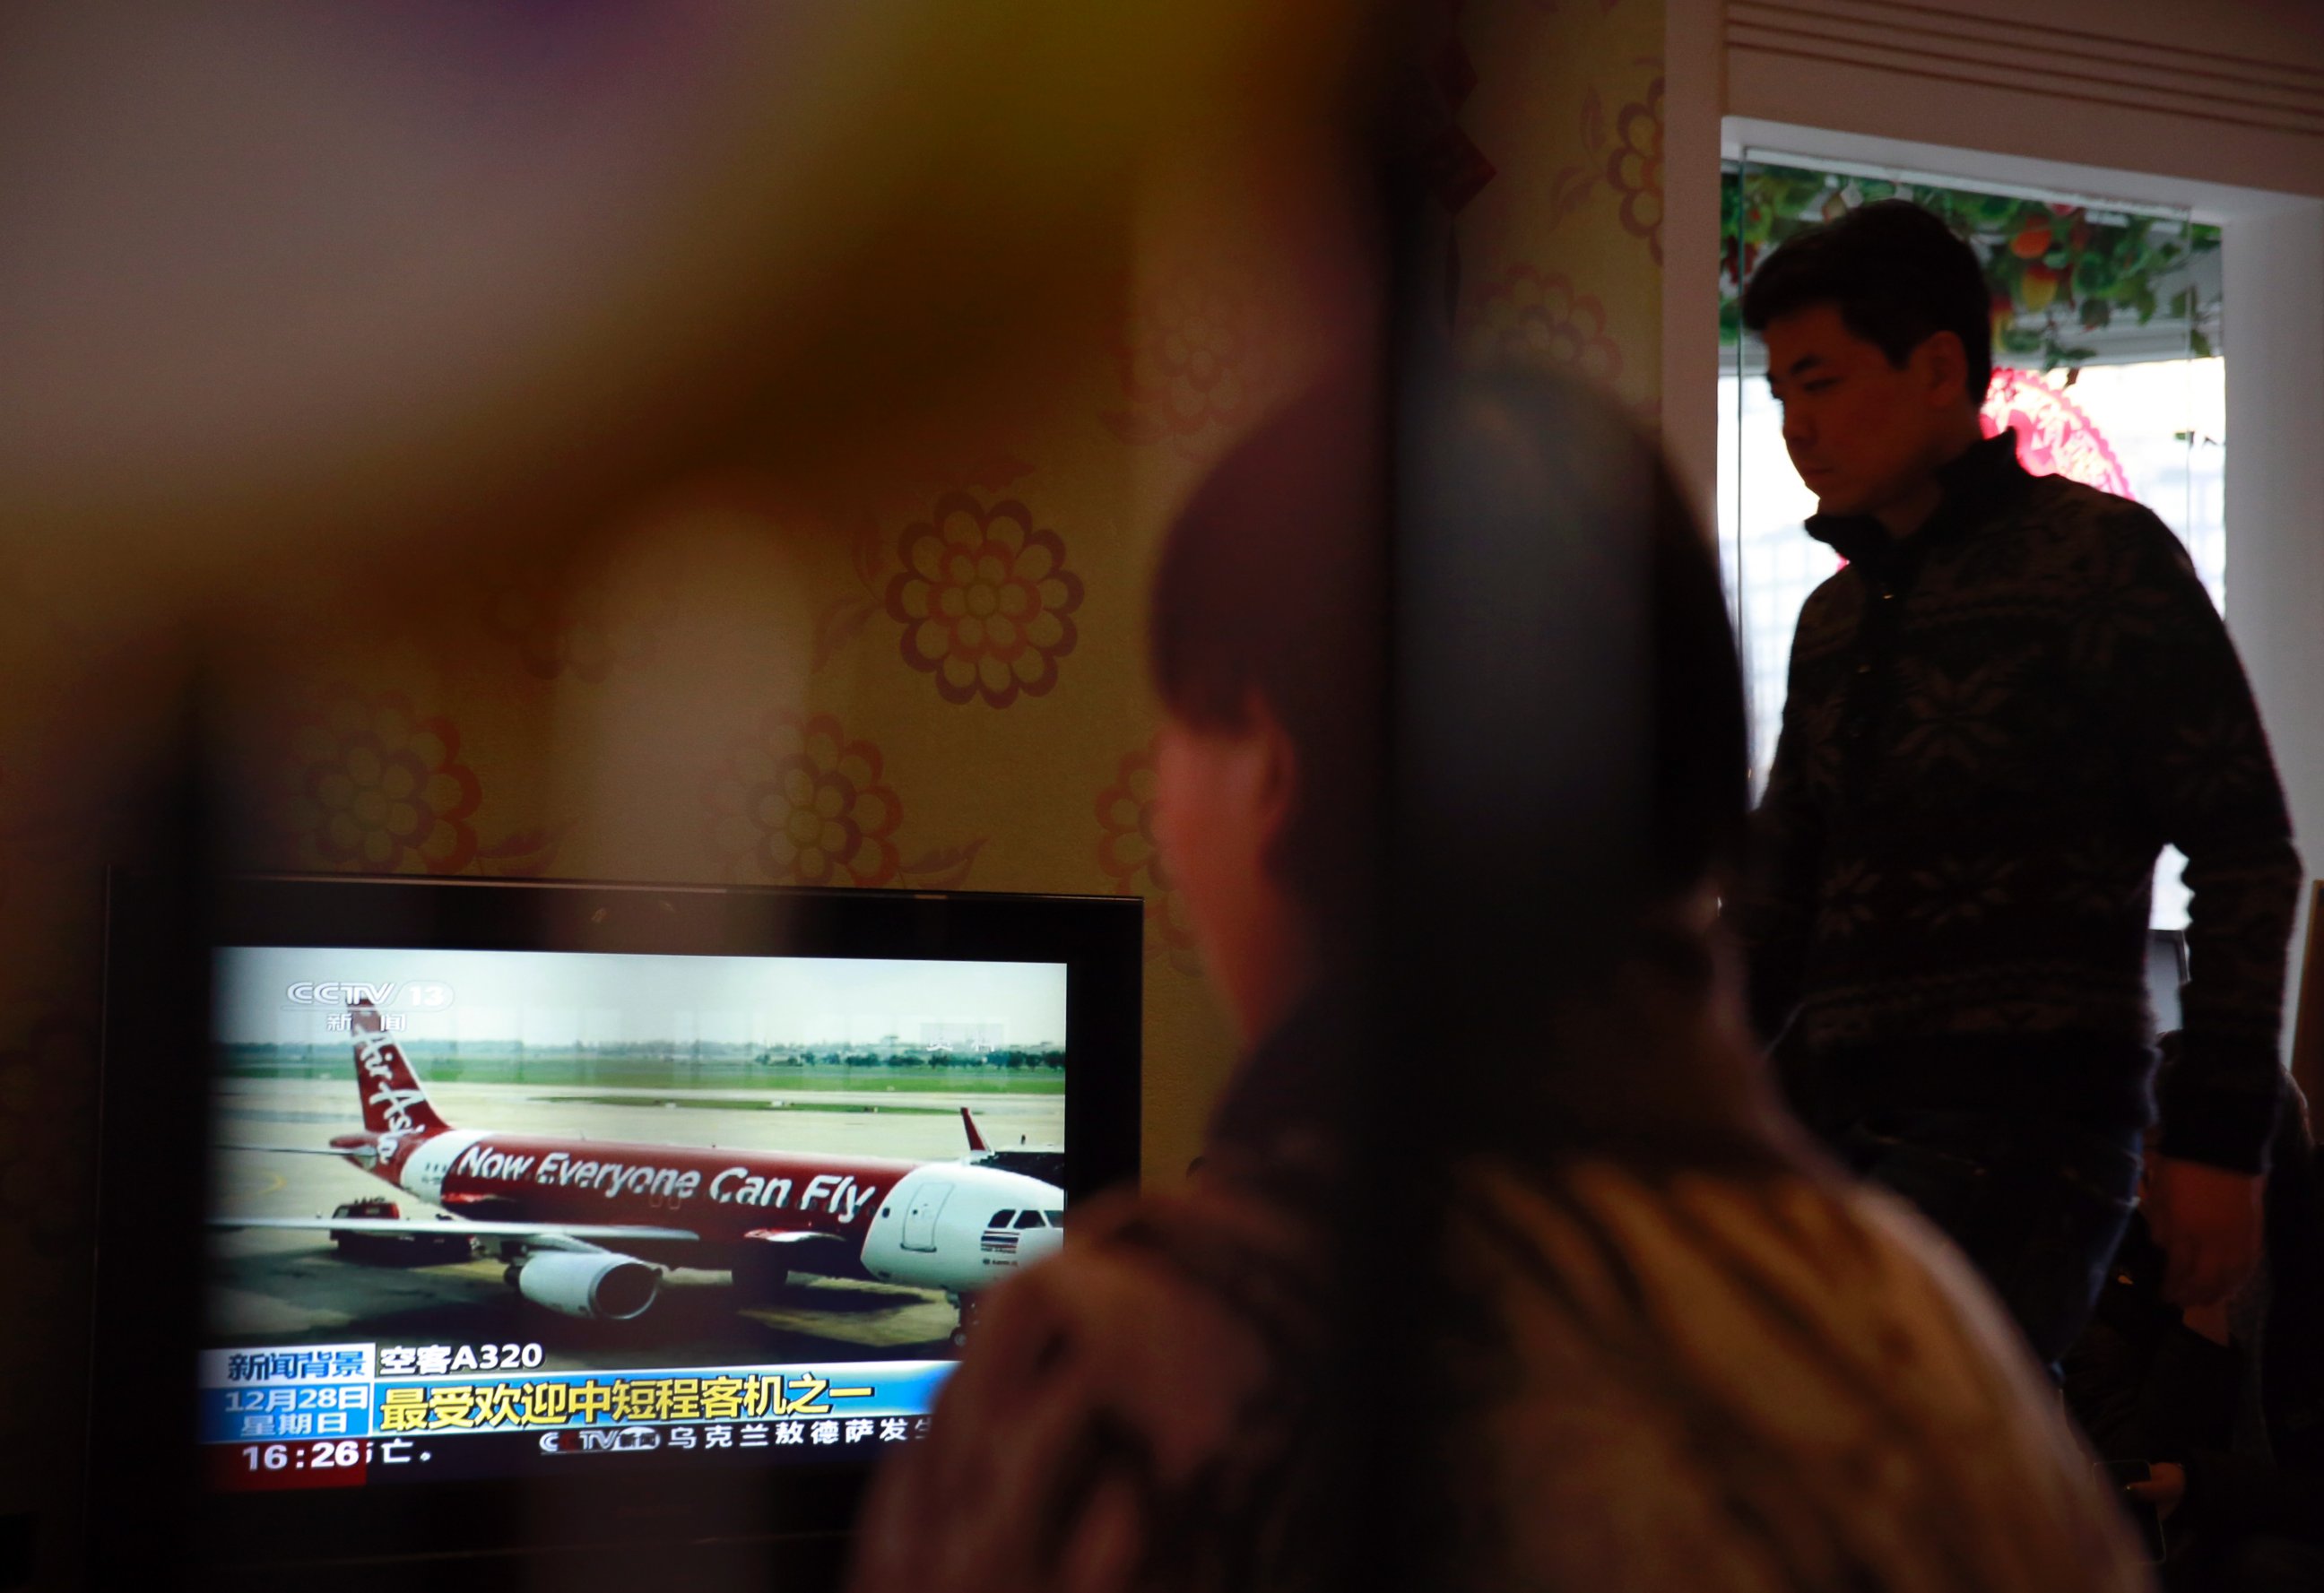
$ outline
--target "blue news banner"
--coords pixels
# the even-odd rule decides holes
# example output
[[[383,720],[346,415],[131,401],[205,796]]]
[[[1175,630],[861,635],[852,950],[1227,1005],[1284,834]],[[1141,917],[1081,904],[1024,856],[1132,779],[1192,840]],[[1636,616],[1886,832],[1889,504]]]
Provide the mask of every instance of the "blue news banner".
[[[205,1351],[199,1367],[199,1441],[214,1449],[213,1481],[226,1487],[345,1487],[372,1481],[531,1470],[543,1460],[615,1454],[807,1461],[862,1459],[867,1450],[925,1436],[928,1412],[954,1361],[841,1362],[714,1368],[553,1371],[508,1365],[498,1370],[470,1369],[476,1358],[469,1350],[434,1354],[363,1343]],[[415,1364],[443,1376],[411,1377]]]

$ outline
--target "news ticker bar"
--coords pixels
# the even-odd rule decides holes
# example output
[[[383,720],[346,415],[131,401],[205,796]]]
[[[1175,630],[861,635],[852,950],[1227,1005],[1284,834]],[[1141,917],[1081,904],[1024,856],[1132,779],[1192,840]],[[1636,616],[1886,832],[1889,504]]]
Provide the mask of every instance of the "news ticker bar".
[[[221,1491],[262,1492],[357,1487],[384,1484],[570,1474],[576,1468],[725,1465],[760,1467],[816,1464],[862,1464],[927,1435],[927,1417],[865,1420],[872,1432],[827,1442],[779,1441],[787,1423],[769,1423],[753,1436],[751,1424],[504,1432],[462,1435],[456,1443],[410,1438],[209,1444],[202,1450],[209,1487]],[[841,1434],[853,1432],[859,1423],[838,1423]]]
[[[360,1345],[207,1352],[200,1368],[198,1438],[207,1444],[234,1444],[383,1439],[467,1440],[483,1435],[686,1427],[705,1430],[764,1426],[767,1444],[816,1446],[860,1440],[853,1424],[924,1416],[955,1363],[949,1360],[845,1362],[704,1368],[515,1372],[419,1379],[376,1377],[374,1346]],[[822,1423],[839,1423],[840,1440],[816,1431]],[[724,1447],[724,1441],[704,1439],[705,1447]]]

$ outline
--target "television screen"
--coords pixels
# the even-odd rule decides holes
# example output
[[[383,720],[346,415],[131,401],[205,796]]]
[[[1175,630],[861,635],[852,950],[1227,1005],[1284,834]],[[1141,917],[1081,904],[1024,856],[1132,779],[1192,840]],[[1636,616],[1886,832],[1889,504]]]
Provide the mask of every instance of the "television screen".
[[[247,1567],[403,1566],[624,1542],[698,1546],[843,1532],[872,1464],[919,1437],[988,1288],[1060,1247],[1074,1202],[1136,1172],[1140,905],[1133,899],[291,879],[218,881],[201,892],[116,878],[108,943],[106,1072],[95,1354],[102,1372],[91,1382],[91,1552],[106,1573],[173,1574],[198,1553],[231,1586]],[[191,1549],[109,1529],[104,1499],[184,1521]]]
[[[1066,969],[1059,963],[244,946],[219,950],[214,998],[213,1174],[200,1400],[212,1482],[228,1488],[357,1487],[439,1476],[504,1475],[611,1455],[669,1464],[771,1464],[862,1455],[915,1435],[984,1288],[1062,1242]]]

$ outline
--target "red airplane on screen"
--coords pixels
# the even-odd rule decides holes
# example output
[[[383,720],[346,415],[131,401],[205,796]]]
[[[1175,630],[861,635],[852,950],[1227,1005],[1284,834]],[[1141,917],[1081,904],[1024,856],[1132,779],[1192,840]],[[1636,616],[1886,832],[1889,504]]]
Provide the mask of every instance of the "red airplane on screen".
[[[971,1160],[939,1162],[752,1150],[455,1128],[434,1108],[400,1046],[383,1035],[380,1013],[366,1000],[350,1009],[364,1129],[335,1136],[327,1147],[238,1145],[224,1148],[337,1156],[457,1220],[355,1215],[308,1218],[212,1217],[216,1228],[327,1229],[335,1238],[442,1239],[449,1232],[497,1243],[516,1289],[530,1302],[575,1317],[628,1321],[655,1302],[663,1266],[730,1270],[739,1283],[767,1289],[792,1272],[875,1279],[941,1291],[967,1315],[976,1293],[1061,1244],[1064,1191],[1044,1180]],[[965,1108],[962,1112],[972,1155],[986,1150]]]

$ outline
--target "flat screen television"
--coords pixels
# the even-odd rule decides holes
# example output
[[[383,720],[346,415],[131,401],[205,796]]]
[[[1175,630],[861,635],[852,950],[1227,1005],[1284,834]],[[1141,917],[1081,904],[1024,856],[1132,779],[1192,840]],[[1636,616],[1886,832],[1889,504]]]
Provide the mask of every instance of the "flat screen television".
[[[1136,1173],[1141,939],[1139,903],[1111,898],[301,878],[237,879],[199,887],[120,878],[111,901],[90,1496],[95,1579],[158,1577],[247,1587],[312,1577],[502,1576],[514,1556],[552,1556],[586,1585],[632,1553],[696,1576],[836,1549],[870,1467],[918,1437],[987,1288],[1056,1248],[1074,1202]],[[118,1531],[128,1500],[145,1533]]]

